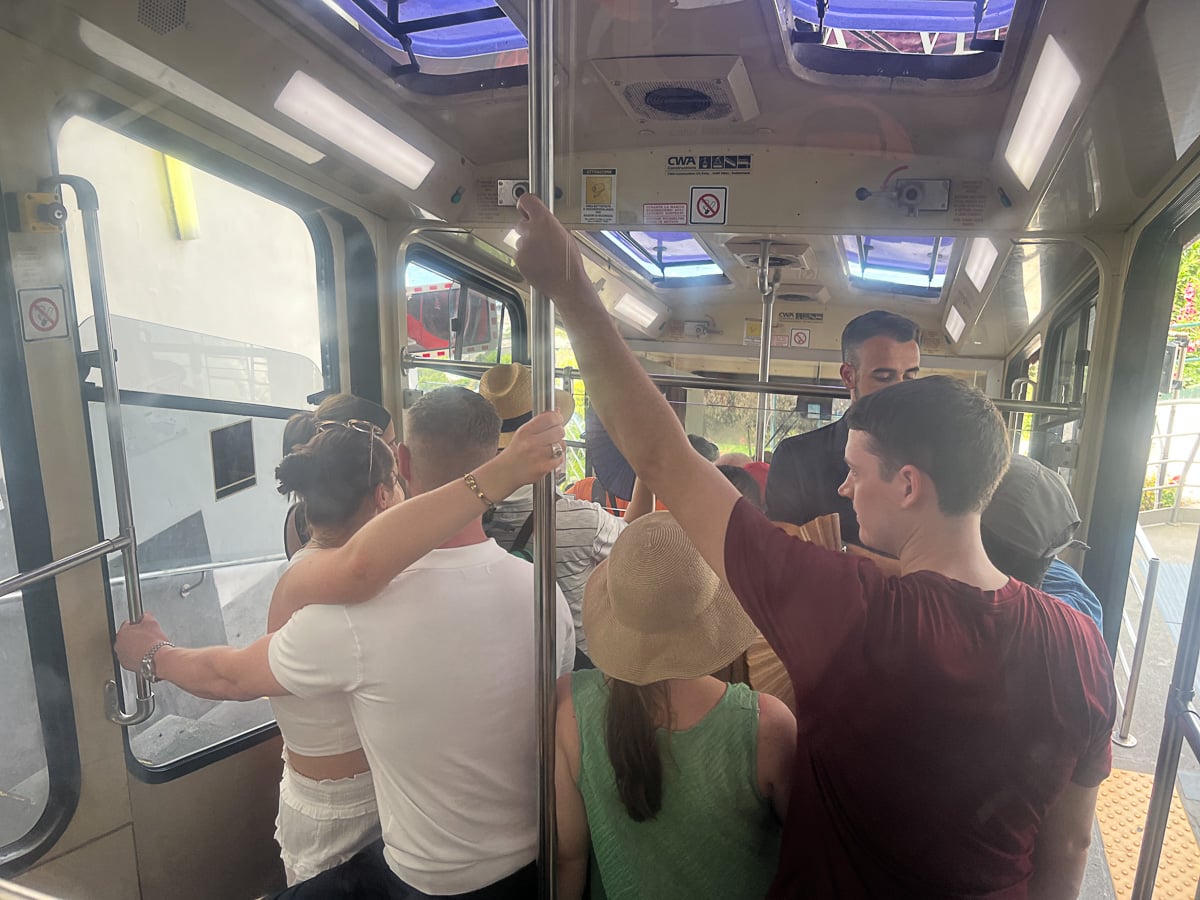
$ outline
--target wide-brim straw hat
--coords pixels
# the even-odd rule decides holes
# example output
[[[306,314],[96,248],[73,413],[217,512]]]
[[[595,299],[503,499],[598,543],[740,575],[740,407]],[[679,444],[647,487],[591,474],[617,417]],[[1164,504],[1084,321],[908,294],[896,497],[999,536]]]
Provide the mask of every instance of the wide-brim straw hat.
[[[519,427],[532,419],[532,380],[529,368],[519,364],[502,364],[491,368],[480,378],[479,393],[495,407],[502,420],[499,447],[506,447]],[[575,405],[572,395],[565,390],[555,389],[556,407],[566,423],[574,415]]]
[[[639,518],[623,530],[608,558],[597,566],[584,589],[583,623],[592,662],[607,675],[638,686],[673,678],[693,678],[716,673],[746,651],[758,634],[730,588],[715,575],[670,512],[655,512]]]

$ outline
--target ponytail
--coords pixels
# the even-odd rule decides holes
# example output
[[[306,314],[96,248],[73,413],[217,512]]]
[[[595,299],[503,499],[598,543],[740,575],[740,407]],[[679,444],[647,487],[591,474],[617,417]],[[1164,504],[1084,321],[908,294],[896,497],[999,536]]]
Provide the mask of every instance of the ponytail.
[[[610,761],[613,767],[618,794],[631,819],[640,822],[654,819],[663,806],[663,764],[657,737],[658,718],[663,716],[669,727],[670,714],[668,690],[663,682],[641,686],[610,678],[608,682],[610,691],[606,716],[606,741]]]

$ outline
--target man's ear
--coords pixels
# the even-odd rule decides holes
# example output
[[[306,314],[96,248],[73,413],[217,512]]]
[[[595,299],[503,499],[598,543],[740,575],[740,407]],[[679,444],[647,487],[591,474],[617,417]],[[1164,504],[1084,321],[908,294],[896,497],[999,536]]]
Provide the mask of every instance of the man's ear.
[[[904,509],[912,509],[931,500],[936,504],[937,500],[936,488],[928,474],[912,465],[905,465],[900,468],[895,477],[900,505]]]
[[[857,372],[853,365],[843,362],[840,367],[839,373],[844,386],[851,391],[856,390],[857,376]]]
[[[398,466],[401,477],[407,482],[411,482],[412,478],[412,463],[411,452],[405,444],[402,443],[397,445],[396,452]]]

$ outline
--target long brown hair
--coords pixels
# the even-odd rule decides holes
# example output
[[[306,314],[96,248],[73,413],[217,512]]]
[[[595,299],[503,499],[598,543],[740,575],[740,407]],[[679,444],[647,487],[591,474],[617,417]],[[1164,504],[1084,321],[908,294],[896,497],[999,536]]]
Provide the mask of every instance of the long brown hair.
[[[609,695],[606,717],[606,742],[619,796],[630,817],[637,822],[652,820],[663,807],[663,760],[658,744],[656,730],[660,721],[669,727],[670,717],[669,693],[665,681],[642,686],[608,678]]]

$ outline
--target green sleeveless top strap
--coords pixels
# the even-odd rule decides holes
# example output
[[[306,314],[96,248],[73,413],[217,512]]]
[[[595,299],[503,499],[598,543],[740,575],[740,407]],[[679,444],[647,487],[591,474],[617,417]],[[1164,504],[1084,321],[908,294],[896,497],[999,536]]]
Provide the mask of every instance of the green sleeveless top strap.
[[[765,896],[778,865],[781,825],[757,787],[758,696],[743,684],[730,684],[721,700],[698,724],[684,731],[658,731],[664,778],[663,807],[653,820],[633,822],[619,798],[605,740],[605,721],[609,691],[602,671],[586,670],[572,674],[572,693],[581,746],[579,786],[586,806],[593,856],[591,897],[612,900],[693,900],[700,897],[757,900]]]

